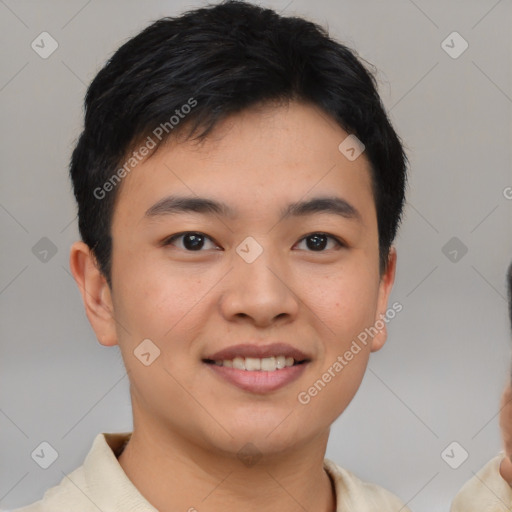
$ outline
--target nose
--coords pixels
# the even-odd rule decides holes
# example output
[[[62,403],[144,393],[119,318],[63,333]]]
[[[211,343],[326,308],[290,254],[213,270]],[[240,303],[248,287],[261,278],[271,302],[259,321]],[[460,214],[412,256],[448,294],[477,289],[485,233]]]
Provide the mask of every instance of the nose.
[[[297,315],[300,302],[294,291],[293,280],[290,270],[286,268],[286,262],[279,259],[268,250],[264,250],[253,262],[249,263],[237,254],[234,255],[233,267],[226,280],[220,306],[222,314],[228,321],[248,321],[259,327],[267,327],[273,324],[291,322]]]

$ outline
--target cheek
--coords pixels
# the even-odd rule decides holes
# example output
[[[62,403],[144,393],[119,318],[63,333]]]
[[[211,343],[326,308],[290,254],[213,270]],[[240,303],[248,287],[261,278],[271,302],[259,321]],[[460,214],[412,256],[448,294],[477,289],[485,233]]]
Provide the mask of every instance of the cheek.
[[[324,403],[320,405],[324,409],[321,413],[330,418],[331,422],[335,421],[337,417],[341,415],[351,402],[359,388],[363,379],[367,366],[369,355],[369,349],[364,347],[360,352],[354,355],[350,362],[349,360],[338,375],[333,371],[336,376],[332,378],[331,382],[329,383],[330,387],[326,394]]]
[[[116,313],[128,324],[132,337],[154,337],[164,342],[176,332],[182,331],[186,328],[190,328],[190,321],[206,290],[211,288],[206,279],[196,278],[180,269],[173,268],[171,264],[167,265],[161,261],[151,261],[143,258],[134,258],[124,268],[123,272],[118,274]]]
[[[140,396],[155,406],[157,412],[157,406],[164,397],[180,397],[184,389],[171,377],[189,375],[190,362],[194,355],[194,342],[201,324],[197,316],[205,316],[204,305],[201,299],[209,287],[195,279],[188,279],[183,275],[162,277],[162,272],[148,269],[145,273],[140,271],[129,273],[117,289],[116,316],[120,347],[126,366],[131,371],[131,379]],[[150,364],[146,366],[140,357],[146,352],[150,353]],[[154,396],[154,389],[159,389],[162,393]]]
[[[323,279],[323,286],[310,287],[306,289],[307,302],[311,308],[324,323],[330,335],[339,341],[349,341],[350,336],[356,336],[360,331],[373,324],[378,301],[378,284],[373,277],[347,273],[337,277],[331,276],[327,279]]]
[[[327,425],[338,417],[348,405],[358,390],[366,369],[370,353],[370,346],[367,338],[361,337],[365,330],[374,324],[378,298],[378,277],[368,272],[368,267],[354,262],[350,269],[324,280],[323,289],[315,288],[316,293],[310,292],[309,303],[317,315],[329,329],[323,328],[323,344],[324,354],[308,388],[304,389],[306,401],[309,397],[310,403],[306,405],[315,416],[324,418]]]
[[[369,348],[363,345],[353,346],[351,342],[347,343],[343,342],[336,347],[332,346],[321,366],[312,375],[310,379],[301,390],[297,398],[302,408],[304,422],[317,422],[320,418],[326,429],[339,417],[351,402],[360,386],[367,366],[369,355]]]

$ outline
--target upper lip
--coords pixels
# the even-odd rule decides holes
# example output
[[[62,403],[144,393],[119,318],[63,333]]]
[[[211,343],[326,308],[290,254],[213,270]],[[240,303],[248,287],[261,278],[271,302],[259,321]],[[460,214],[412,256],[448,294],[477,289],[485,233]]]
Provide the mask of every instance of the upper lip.
[[[303,352],[296,348],[284,343],[274,343],[267,345],[245,344],[240,344],[231,346],[214,353],[205,358],[205,360],[219,361],[222,360],[231,360],[237,357],[243,357],[264,358],[274,356],[280,356],[291,357],[296,361],[300,361],[309,360],[308,356]]]

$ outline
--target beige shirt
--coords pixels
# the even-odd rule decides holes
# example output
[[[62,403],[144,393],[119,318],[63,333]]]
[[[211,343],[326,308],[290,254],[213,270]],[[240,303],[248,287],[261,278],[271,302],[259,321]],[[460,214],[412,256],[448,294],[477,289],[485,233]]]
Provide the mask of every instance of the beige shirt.
[[[29,506],[17,509],[12,512],[96,512],[100,510],[106,512],[158,512],[155,508],[142,496],[124,472],[117,459],[125,443],[130,438],[130,433],[100,433],[96,437],[83,465],[64,477],[58,485],[47,490],[43,498]],[[324,467],[334,483],[336,498],[336,512],[411,512],[397,497],[379,486],[361,481],[358,477],[325,458]]]
[[[504,454],[500,454],[485,465],[474,477],[467,481],[455,498],[449,512],[506,512],[512,510],[512,488],[501,477],[499,473],[499,467]]]

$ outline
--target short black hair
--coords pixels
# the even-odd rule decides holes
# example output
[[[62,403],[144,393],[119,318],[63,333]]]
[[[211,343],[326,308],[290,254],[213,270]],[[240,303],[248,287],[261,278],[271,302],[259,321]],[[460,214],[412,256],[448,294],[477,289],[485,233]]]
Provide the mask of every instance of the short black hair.
[[[185,139],[201,140],[205,138],[220,120],[256,105],[300,101],[315,105],[336,121],[347,133],[355,135],[365,146],[365,154],[370,164],[374,197],[377,213],[381,272],[386,268],[390,248],[401,220],[407,177],[407,159],[401,142],[389,120],[377,91],[376,79],[351,49],[330,38],[325,28],[299,17],[284,17],[272,10],[236,0],[227,1],[189,11],[178,17],[159,19],[120,47],[97,74],[86,92],[84,127],[71,157],[70,173],[77,202],[79,228],[82,239],[91,249],[103,274],[111,287],[111,223],[119,182],[136,162],[131,152],[144,140],[153,152],[169,137],[187,129]]]

